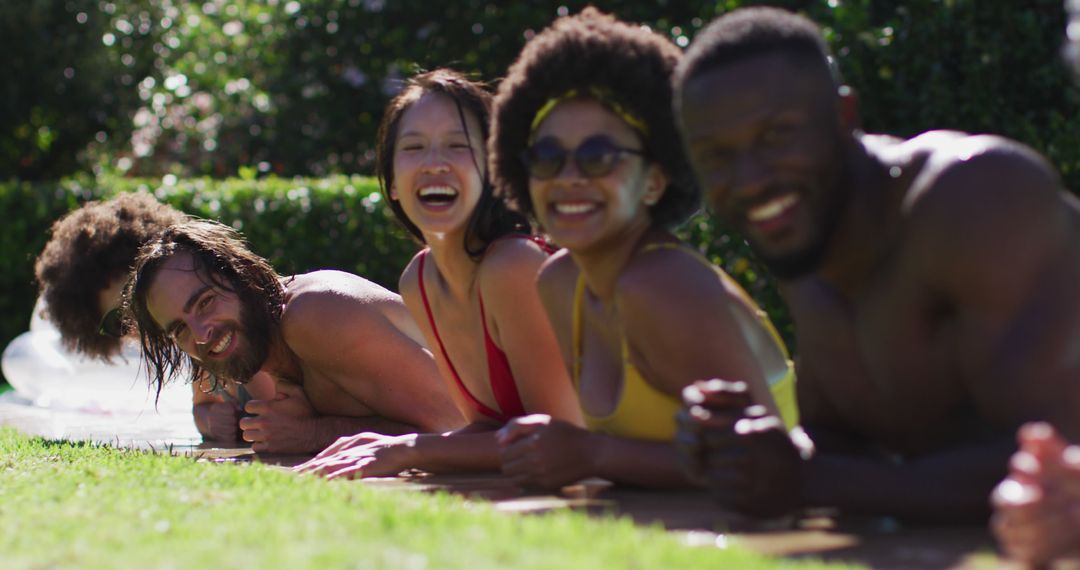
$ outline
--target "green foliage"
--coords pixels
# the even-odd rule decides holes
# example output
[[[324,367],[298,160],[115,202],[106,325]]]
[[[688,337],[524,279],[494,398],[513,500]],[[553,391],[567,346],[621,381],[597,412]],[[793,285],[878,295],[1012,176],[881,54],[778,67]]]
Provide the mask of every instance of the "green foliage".
[[[826,28],[826,35],[838,57],[839,67],[846,81],[859,91],[866,131],[910,136],[929,129],[955,129],[969,132],[999,134],[1024,142],[1047,156],[1063,175],[1067,186],[1074,191],[1080,190],[1080,129],[1074,128],[1080,118],[1080,95],[1061,56],[1066,19],[1062,0],[1026,0],[1022,2],[979,2],[975,0],[839,0],[818,4],[808,13]]]
[[[641,22],[666,34],[683,47],[712,17],[740,6],[767,3],[805,12],[824,26],[845,77],[860,91],[867,130],[908,135],[935,128],[1001,133],[1032,145],[1062,170],[1070,188],[1080,188],[1080,129],[1073,128],[1080,102],[1059,55],[1066,22],[1062,0],[983,2],[972,0],[714,0],[642,2],[638,0],[531,2],[454,1],[434,10],[423,3],[380,0],[203,0],[28,0],[0,5],[0,32],[6,95],[0,102],[0,177],[58,178],[75,170],[79,156],[105,170],[137,175],[315,175],[370,172],[374,134],[383,106],[405,77],[417,70],[449,65],[493,81],[502,75],[526,41],[558,15],[576,12],[590,2],[627,20]]]
[[[53,178],[75,171],[80,157],[92,146],[126,146],[132,128],[131,113],[138,101],[134,85],[150,72],[153,58],[151,34],[157,13],[143,2],[104,3],[93,0],[21,0],[0,3],[0,67],[3,79],[0,85],[0,179],[15,177],[26,179]]]
[[[41,568],[132,569],[272,568],[308,569],[399,568],[481,569],[488,568],[841,568],[812,560],[774,560],[734,546],[726,549],[691,547],[655,527],[637,528],[628,518],[594,517],[567,509],[534,516],[511,515],[453,496],[382,490],[356,482],[332,482],[260,464],[220,464],[106,447],[26,438],[5,427],[0,432],[0,550],[5,569]]]

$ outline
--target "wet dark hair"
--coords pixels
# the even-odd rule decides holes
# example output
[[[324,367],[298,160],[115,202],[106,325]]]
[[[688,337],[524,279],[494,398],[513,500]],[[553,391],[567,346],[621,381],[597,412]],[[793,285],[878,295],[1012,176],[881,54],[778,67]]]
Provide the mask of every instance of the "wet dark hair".
[[[672,109],[671,77],[682,51],[660,34],[621,21],[588,7],[579,14],[561,18],[529,41],[500,85],[494,100],[494,119],[489,146],[489,162],[494,183],[499,193],[513,205],[535,219],[535,213],[529,194],[529,174],[521,156],[529,143],[534,117],[547,102],[574,90],[582,91],[597,90],[607,93],[626,112],[643,121],[649,134],[643,141],[647,158],[659,164],[668,178],[668,185],[658,203],[650,207],[652,224],[669,227],[679,224],[700,207],[701,196],[679,138]]]
[[[239,233],[231,227],[210,220],[195,219],[171,227],[141,248],[135,262],[132,278],[125,293],[127,312],[138,328],[148,375],[155,383],[159,394],[164,384],[174,378],[185,365],[190,372],[189,382],[194,382],[204,373],[197,361],[185,354],[151,316],[147,307],[147,295],[158,273],[166,261],[178,254],[189,253],[193,260],[194,269],[208,285],[236,294],[245,307],[256,309],[262,313],[260,322],[269,325],[280,323],[285,293],[281,278],[266,260],[250,250]]]
[[[842,82],[832,59],[831,52],[818,25],[808,18],[779,8],[769,7],[752,7],[735,10],[714,20],[697,34],[675,72],[676,103],[681,102],[682,91],[690,80],[703,72],[742,60],[775,52],[782,53],[804,64],[818,65],[837,86]]]
[[[59,329],[64,346],[87,356],[107,361],[117,354],[121,347],[121,340],[99,334],[99,324],[103,316],[99,307],[99,294],[117,279],[129,273],[140,246],[161,233],[167,227],[187,220],[185,214],[155,199],[146,192],[120,194],[108,200],[89,202],[59,219],[52,225],[51,236],[35,263],[35,276],[47,307],[46,317]]]
[[[406,111],[425,95],[430,93],[443,95],[453,101],[466,136],[469,136],[465,112],[472,113],[481,127],[480,140],[483,145],[489,134],[492,96],[481,83],[467,79],[463,74],[443,68],[419,74],[408,80],[404,89],[395,96],[386,107],[377,135],[377,149],[376,172],[382,193],[397,219],[419,243],[424,243],[423,235],[417,226],[409,219],[398,201],[390,198],[390,191],[394,183],[394,153],[400,122]],[[469,221],[465,239],[466,252],[473,258],[481,257],[491,242],[509,233],[530,233],[531,229],[526,218],[508,208],[504,202],[494,195],[491,182],[472,149],[473,159],[482,180],[482,193]]]

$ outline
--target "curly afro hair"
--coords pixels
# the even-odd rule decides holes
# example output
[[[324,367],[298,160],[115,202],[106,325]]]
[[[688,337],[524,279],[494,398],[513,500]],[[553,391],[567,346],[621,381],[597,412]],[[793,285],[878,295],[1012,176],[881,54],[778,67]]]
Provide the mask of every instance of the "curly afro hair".
[[[489,164],[496,190],[510,203],[534,219],[535,215],[529,194],[529,175],[521,155],[529,143],[532,122],[538,111],[550,100],[573,90],[607,92],[627,112],[643,121],[649,134],[644,141],[646,156],[661,166],[669,181],[661,200],[650,208],[653,225],[670,228],[682,222],[700,207],[700,191],[685,155],[673,115],[671,77],[681,57],[681,50],[664,37],[645,28],[622,22],[591,7],[576,15],[560,18],[528,42],[500,85],[495,96],[492,131],[489,143]]]
[[[99,293],[117,279],[129,273],[139,248],[171,225],[185,221],[186,215],[144,193],[124,193],[106,201],[93,201],[65,215],[52,225],[52,236],[35,262],[35,275],[47,306],[47,317],[57,326],[66,347],[85,355],[107,361],[119,352],[120,340],[98,334],[98,328],[102,315],[99,309]]]

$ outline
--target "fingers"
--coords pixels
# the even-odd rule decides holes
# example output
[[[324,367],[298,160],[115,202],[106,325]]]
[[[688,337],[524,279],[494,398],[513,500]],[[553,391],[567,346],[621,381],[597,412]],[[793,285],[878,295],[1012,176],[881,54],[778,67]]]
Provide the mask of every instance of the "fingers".
[[[517,457],[503,461],[502,468],[502,473],[512,481],[515,485],[526,486],[541,485],[539,479],[540,467],[529,455],[522,455]]]
[[[267,423],[264,418],[254,417],[247,417],[239,419],[238,424],[239,428],[243,431],[264,429]]]
[[[277,384],[277,395],[287,397],[306,397],[302,386],[286,382],[281,382]]]
[[[523,421],[528,417],[515,419],[510,422],[496,432],[496,441],[500,447],[512,446],[516,442],[539,431],[544,426],[539,424]]]
[[[366,462],[361,458],[335,456],[330,458],[318,461],[310,461],[294,468],[294,470],[328,478],[332,478],[340,474],[344,471],[351,469],[355,471],[355,475],[360,476],[360,470]]]
[[[249,429],[247,430],[243,430],[242,435],[243,440],[252,443],[264,442],[266,439],[265,432],[257,429]],[[253,449],[257,450],[253,444]]]
[[[323,475],[327,480],[342,479],[355,479],[365,477],[365,472],[363,466],[351,466],[324,473]]]
[[[1080,446],[1074,445],[1070,445],[1062,452],[1062,463],[1059,475],[1059,483],[1064,491],[1071,496],[1075,500],[1080,499]]]
[[[244,410],[249,414],[256,414],[254,415],[264,414],[270,411],[273,400],[251,400],[245,405]]]
[[[685,388],[682,394],[684,402],[688,405],[699,405],[711,409],[744,408],[751,404],[751,398],[748,385],[744,382],[738,381],[731,382],[718,379],[698,380]]]
[[[741,435],[751,435],[777,429],[783,430],[785,427],[782,420],[776,416],[769,415],[762,417],[750,417],[741,419],[735,422],[734,429],[735,433]]]
[[[340,437],[333,443],[318,454],[317,457],[321,457],[330,456],[357,447],[377,442],[387,438],[379,434],[368,432],[364,432],[358,434]]]

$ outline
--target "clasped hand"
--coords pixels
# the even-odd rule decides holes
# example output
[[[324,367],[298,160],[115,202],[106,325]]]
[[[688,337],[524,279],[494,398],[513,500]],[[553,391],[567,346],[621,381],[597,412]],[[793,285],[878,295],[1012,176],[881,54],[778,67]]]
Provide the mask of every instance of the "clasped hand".
[[[683,397],[686,407],[678,416],[679,431],[676,440],[687,472],[691,478],[707,486],[719,503],[748,515],[767,517],[789,513],[800,506],[800,475],[802,459],[785,428],[781,419],[768,413],[767,408],[753,403],[746,383],[709,380],[696,382],[684,389]]]
[[[546,488],[558,488],[592,475],[591,463],[595,455],[592,434],[583,429],[561,420],[555,420],[545,414],[535,414],[514,419],[498,431],[496,437],[502,461],[502,472],[518,483]]]
[[[250,400],[245,407],[245,411],[256,416],[241,419],[239,424],[244,441],[252,442],[252,449],[256,452],[287,453],[299,453],[313,451],[312,446],[315,439],[317,415],[300,386],[278,382],[277,392],[272,400]]]
[[[1010,460],[1010,475],[996,487],[992,497],[995,510],[991,525],[1005,553],[1010,557],[1032,565],[1045,565],[1056,559],[1080,555],[1080,447],[1072,446],[1047,423],[1026,424],[1018,434],[1019,450]]]

